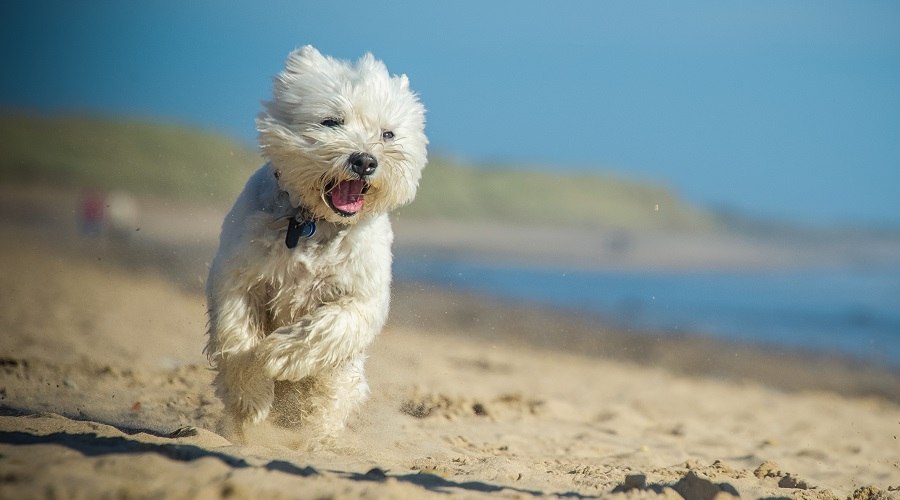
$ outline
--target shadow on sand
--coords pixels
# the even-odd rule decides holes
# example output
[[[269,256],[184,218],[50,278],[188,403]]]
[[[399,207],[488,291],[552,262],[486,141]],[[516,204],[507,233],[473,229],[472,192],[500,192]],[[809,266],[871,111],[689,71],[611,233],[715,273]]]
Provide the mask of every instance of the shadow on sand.
[[[301,467],[285,460],[272,460],[262,465],[254,465],[239,457],[189,444],[146,443],[119,436],[100,436],[95,433],[77,433],[57,432],[49,434],[35,434],[23,431],[0,431],[0,443],[14,446],[49,445],[63,446],[78,452],[87,457],[153,453],[172,460],[188,462],[204,458],[214,458],[231,467],[239,469],[257,467],[268,471],[284,473],[302,477],[312,477],[324,474],[310,466]],[[493,484],[477,481],[457,482],[426,473],[402,474],[390,474],[376,468],[364,473],[331,470],[324,472],[352,481],[383,482],[392,479],[399,482],[412,484],[435,493],[451,494],[455,492],[468,491],[487,493],[505,491],[535,496],[546,496],[546,492]],[[592,498],[573,492],[551,493],[557,497],[579,498]],[[119,429],[124,433],[133,435],[145,431],[132,429]],[[157,437],[179,437],[185,435],[182,429],[170,435]],[[2,412],[9,415],[9,408]]]

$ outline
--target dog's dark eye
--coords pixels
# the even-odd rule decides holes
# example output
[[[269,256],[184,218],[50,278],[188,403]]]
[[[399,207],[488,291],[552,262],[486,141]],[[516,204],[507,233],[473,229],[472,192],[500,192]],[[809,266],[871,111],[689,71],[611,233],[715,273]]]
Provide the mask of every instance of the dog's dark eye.
[[[385,140],[390,140],[394,139],[395,135],[394,132],[390,131],[384,131],[381,137]]]
[[[342,121],[338,119],[334,118],[328,118],[319,123],[321,124],[321,125],[326,127],[333,128],[342,125]]]

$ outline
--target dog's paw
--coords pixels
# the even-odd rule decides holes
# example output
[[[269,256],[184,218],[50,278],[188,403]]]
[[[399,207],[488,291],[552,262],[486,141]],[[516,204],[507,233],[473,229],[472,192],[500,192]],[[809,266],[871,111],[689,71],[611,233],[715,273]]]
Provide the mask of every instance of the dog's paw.
[[[261,347],[260,356],[263,362],[263,371],[274,380],[298,381],[309,375],[315,371],[315,360],[311,359],[309,346],[303,342],[299,342],[291,335],[275,333],[269,336]]]
[[[299,356],[273,354],[266,358],[265,369],[266,373],[274,380],[279,380],[297,382],[311,374],[312,371],[306,360]]]

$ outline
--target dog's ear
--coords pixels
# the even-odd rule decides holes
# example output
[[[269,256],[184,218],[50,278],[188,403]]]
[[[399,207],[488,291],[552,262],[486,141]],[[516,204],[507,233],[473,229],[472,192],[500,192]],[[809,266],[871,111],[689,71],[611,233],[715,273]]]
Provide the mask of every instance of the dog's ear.
[[[389,80],[390,76],[384,63],[380,59],[375,58],[373,54],[369,52],[363,55],[357,62],[356,66],[360,73],[376,77],[382,79]]]
[[[316,48],[311,45],[306,45],[294,51],[296,53],[301,57],[305,59],[321,59],[324,57]]]
[[[402,74],[398,76],[400,83],[400,85],[401,89],[405,90],[409,90],[409,80],[406,74]]]
[[[290,53],[285,64],[285,71],[293,73],[301,73],[310,68],[322,64],[326,58],[314,47],[309,44],[298,49],[296,49]]]

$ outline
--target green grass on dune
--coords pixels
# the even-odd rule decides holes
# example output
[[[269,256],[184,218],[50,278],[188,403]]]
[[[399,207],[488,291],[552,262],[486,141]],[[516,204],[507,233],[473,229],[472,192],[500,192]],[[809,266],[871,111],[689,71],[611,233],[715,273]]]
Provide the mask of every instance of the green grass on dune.
[[[491,168],[474,168],[457,165],[438,158],[431,161],[424,172],[416,200],[407,208],[401,209],[401,214],[433,218],[446,218],[473,221],[488,219],[526,224],[633,229],[689,229],[702,230],[712,228],[714,224],[712,216],[685,204],[666,188],[596,173],[586,174],[543,172],[531,169]]]
[[[0,179],[7,181],[23,181],[61,186],[103,189],[123,188],[134,192],[186,199],[204,199],[221,202],[236,195],[248,176],[262,161],[258,155],[228,138],[186,127],[133,120],[78,117],[41,118],[27,115],[8,115],[0,117],[0,133],[4,139],[0,151]]]
[[[77,116],[59,117],[39,117],[21,114],[0,115],[0,133],[3,139],[0,149],[0,181],[37,183],[79,188],[111,189],[122,188],[137,193],[226,204],[235,197],[248,177],[263,161],[256,153],[227,137],[186,127],[144,121]],[[665,188],[597,174],[583,175],[551,173],[525,169],[468,167],[433,157],[424,173],[416,201],[399,211],[402,217],[435,218],[468,221],[491,221],[543,225],[554,224],[584,227],[623,228],[638,230],[660,228],[701,230],[713,227],[713,217],[682,202]]]

